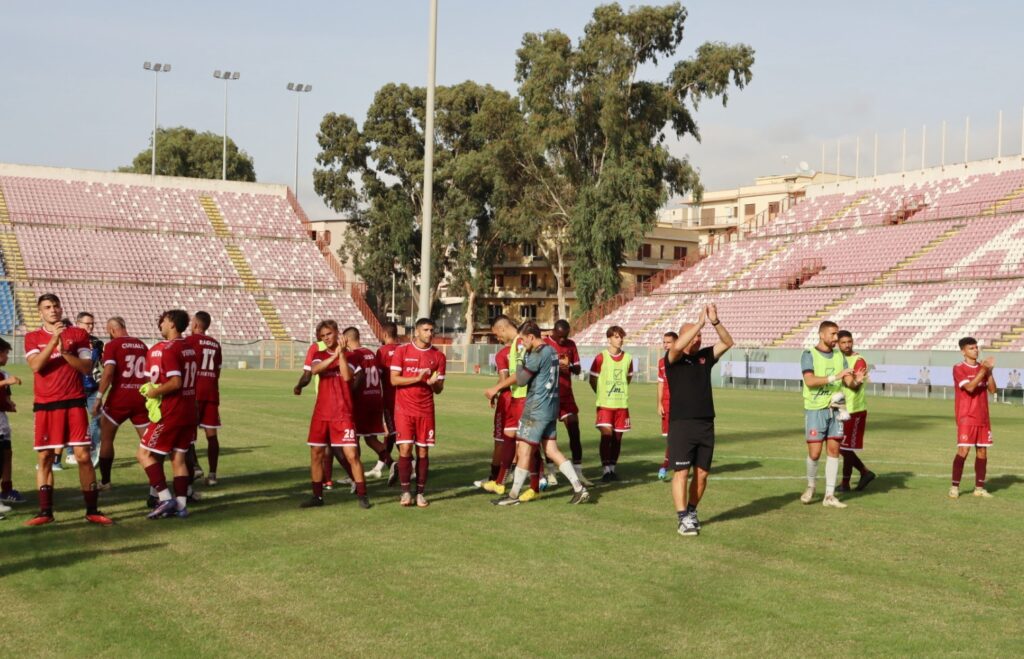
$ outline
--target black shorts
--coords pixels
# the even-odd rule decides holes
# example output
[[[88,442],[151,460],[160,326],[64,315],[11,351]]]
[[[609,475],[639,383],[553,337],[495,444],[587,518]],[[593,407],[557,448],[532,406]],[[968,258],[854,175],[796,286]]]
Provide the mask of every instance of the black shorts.
[[[0,434],[0,450],[11,450],[12,448],[11,438],[9,434]]]
[[[675,420],[670,419],[668,433],[668,455],[670,467],[676,471],[688,470],[692,465],[706,471],[710,471],[714,448],[714,418],[700,418]]]

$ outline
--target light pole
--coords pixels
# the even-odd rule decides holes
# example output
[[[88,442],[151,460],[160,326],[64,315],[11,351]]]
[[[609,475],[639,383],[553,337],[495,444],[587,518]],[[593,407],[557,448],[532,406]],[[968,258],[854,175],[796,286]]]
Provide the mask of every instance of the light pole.
[[[426,98],[424,169],[422,212],[421,263],[419,301],[419,317],[430,317],[432,214],[433,159],[434,153],[434,105],[436,73],[436,45],[438,0],[431,0],[429,20],[427,94]]]
[[[294,191],[297,200],[298,197],[298,174],[299,152],[299,136],[300,106],[301,94],[297,94],[296,111],[296,126],[295,149]],[[313,89],[311,85],[302,83],[287,83],[287,90],[300,93],[303,92],[309,92]]]
[[[228,105],[228,81],[239,79],[240,75],[239,71],[227,71],[215,70],[213,74],[215,78],[224,80],[224,124],[222,154],[222,180],[226,180],[227,137],[227,123],[228,115],[227,111]]]
[[[157,124],[158,116],[158,87],[159,73],[166,73],[171,71],[171,64],[163,63],[153,63],[146,61],[143,66],[145,70],[154,72],[154,118],[152,140],[151,177],[156,175]]]

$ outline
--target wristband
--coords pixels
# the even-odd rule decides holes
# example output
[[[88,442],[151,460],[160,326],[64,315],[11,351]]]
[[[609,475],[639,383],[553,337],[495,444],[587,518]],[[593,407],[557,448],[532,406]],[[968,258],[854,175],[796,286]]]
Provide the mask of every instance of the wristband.
[[[717,320],[710,323],[714,326],[716,326],[720,324],[720,320]]]
[[[829,375],[827,378],[827,382],[830,384],[835,383],[838,379],[836,375]]]

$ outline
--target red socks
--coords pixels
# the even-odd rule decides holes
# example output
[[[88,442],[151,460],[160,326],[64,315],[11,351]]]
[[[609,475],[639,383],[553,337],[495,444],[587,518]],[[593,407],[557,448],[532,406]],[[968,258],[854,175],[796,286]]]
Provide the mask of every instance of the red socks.
[[[97,512],[99,491],[95,489],[87,490],[82,492],[86,507],[86,514],[94,514]]]
[[[313,481],[312,484],[312,488],[313,496],[317,498],[322,498],[323,494],[323,481]]]
[[[408,492],[410,488],[412,475],[412,456],[399,456],[398,463],[398,467],[399,481],[403,492]]]
[[[215,435],[208,437],[208,455],[209,469],[211,473],[216,473],[219,460],[219,439],[217,435]]]
[[[192,478],[188,476],[180,477],[176,475],[173,479],[173,485],[174,495],[177,497],[186,497],[188,492],[188,487]]]
[[[622,433],[615,433],[613,436],[610,447],[610,464],[616,465],[621,451],[622,441]]]
[[[162,464],[156,463],[158,464],[152,464],[144,469],[150,484],[158,493],[167,489],[167,485]]]
[[[329,448],[323,460],[323,482],[329,482],[333,480],[333,464],[334,456]]]
[[[356,490],[356,496],[367,496],[367,489],[365,481],[355,482]]]
[[[429,461],[428,457],[424,456],[418,458],[416,466],[417,478],[417,494],[423,494],[424,492],[428,477]]]
[[[500,463],[492,463],[490,470],[490,475],[488,480],[492,481],[496,481],[499,472],[501,468]]]
[[[599,445],[599,450],[602,467],[611,464],[611,445],[612,441],[611,437],[606,436],[602,434]]]
[[[966,459],[966,456],[961,456],[958,454],[954,457],[952,472],[952,486],[958,486],[960,483]]]
[[[566,428],[569,438],[569,442],[571,454],[571,459],[573,464],[582,464],[582,448],[579,425],[575,421],[571,424],[567,423]]]
[[[530,461],[530,487],[536,492],[540,491],[539,481],[542,468],[542,462],[539,455],[539,452],[535,450]]]
[[[503,483],[515,457],[516,447],[516,441],[506,437],[503,442],[502,449],[500,467],[494,479],[498,484]]]
[[[40,515],[52,516],[52,495],[53,491],[51,486],[45,485],[39,488]]]
[[[985,483],[987,467],[987,458],[978,458],[976,455],[975,464],[975,471],[976,477],[975,488],[983,488]]]

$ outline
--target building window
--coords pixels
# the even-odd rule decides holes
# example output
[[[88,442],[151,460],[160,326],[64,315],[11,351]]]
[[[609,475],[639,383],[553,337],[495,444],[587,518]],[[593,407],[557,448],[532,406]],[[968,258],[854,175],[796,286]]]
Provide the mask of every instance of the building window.
[[[524,273],[520,275],[521,282],[520,285],[521,288],[533,291],[533,290],[537,290],[537,273]]]
[[[644,243],[638,249],[637,260],[642,260],[646,258],[651,258],[652,251],[650,244]]]
[[[528,304],[526,305],[520,305],[520,317],[524,320],[535,320],[537,316],[537,304]]]
[[[504,275],[500,274],[496,274],[498,275],[494,275],[494,287],[498,289],[503,289],[505,284],[504,283]]]
[[[487,304],[487,319],[492,320],[503,313],[503,306],[500,304]]]
[[[660,244],[659,248],[660,252],[659,257],[659,259],[664,260],[665,256],[665,246]]]
[[[637,275],[636,278],[636,283],[639,285],[646,283],[651,277],[650,275]]]
[[[755,204],[749,203],[744,205],[744,217],[748,220],[754,217],[756,213],[755,210]]]
[[[522,245],[522,251],[524,257],[534,257],[536,254],[536,249],[534,244],[527,242]]]
[[[673,259],[678,261],[687,257],[687,247],[683,246],[674,246],[673,251]]]

